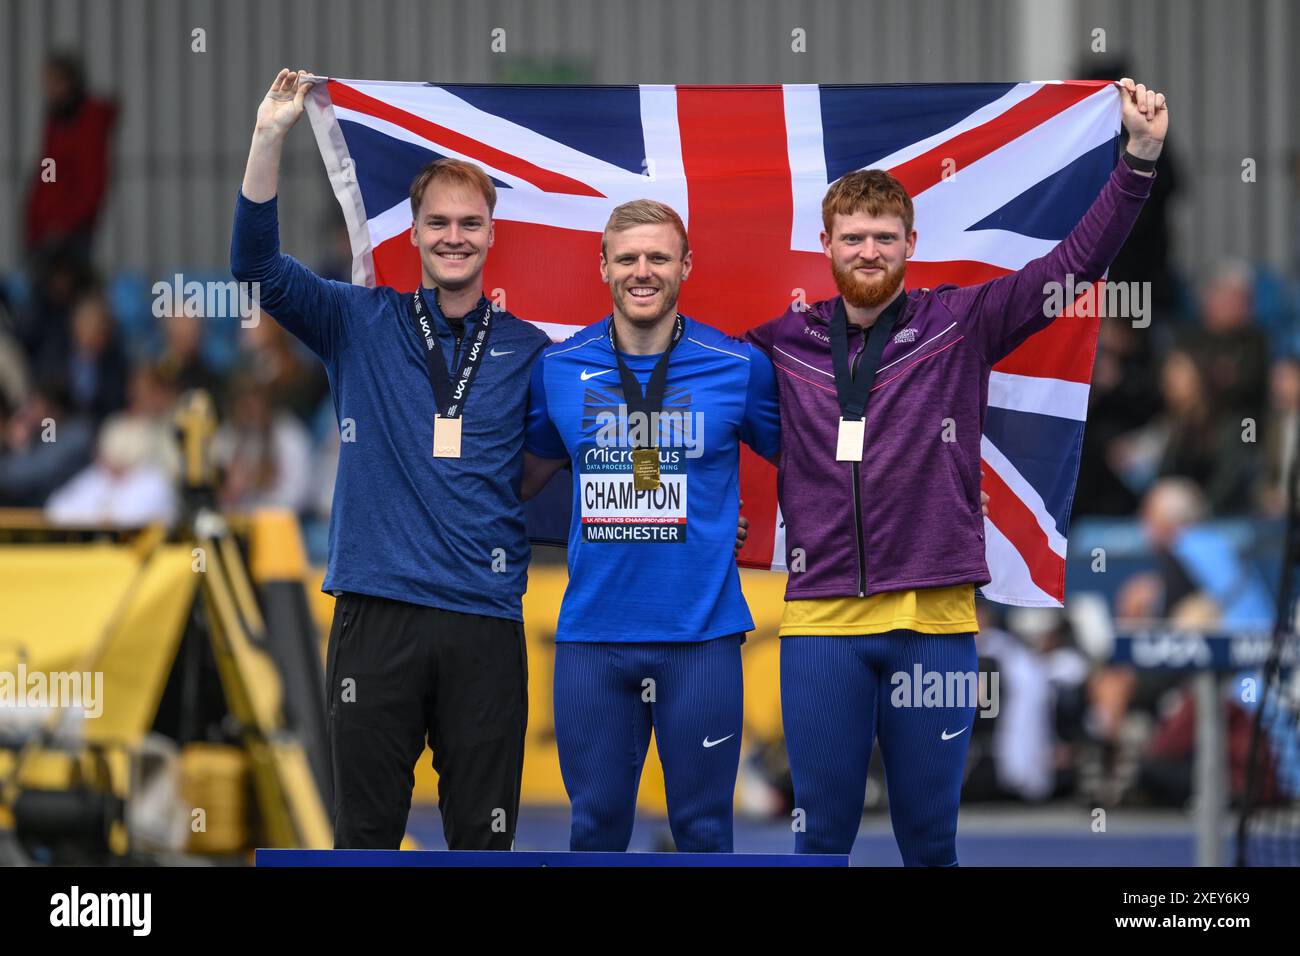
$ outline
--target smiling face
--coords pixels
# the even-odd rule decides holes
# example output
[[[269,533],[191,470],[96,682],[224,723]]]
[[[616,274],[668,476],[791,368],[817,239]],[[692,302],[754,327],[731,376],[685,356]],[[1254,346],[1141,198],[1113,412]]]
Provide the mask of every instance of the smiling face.
[[[480,285],[487,252],[494,240],[493,224],[485,196],[465,184],[432,181],[425,188],[410,234],[411,242],[420,252],[423,285],[456,291]]]
[[[874,216],[860,210],[851,214],[834,214],[829,232],[821,232],[822,247],[830,262],[836,284],[845,301],[854,306],[868,308],[880,305],[888,301],[903,283],[907,259],[914,254],[917,233],[906,234],[902,217],[895,215]]]
[[[651,326],[666,316],[675,314],[681,284],[691,269],[690,251],[683,251],[683,239],[673,224],[665,222],[640,224],[621,230],[607,232],[600,261],[601,275],[610,290],[614,311],[637,326]]]

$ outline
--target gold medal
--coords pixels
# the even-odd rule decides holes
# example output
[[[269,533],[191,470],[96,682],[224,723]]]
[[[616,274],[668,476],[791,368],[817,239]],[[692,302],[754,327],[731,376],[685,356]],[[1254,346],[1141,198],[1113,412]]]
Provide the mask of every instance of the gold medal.
[[[661,487],[659,457],[657,448],[636,448],[631,451],[634,489],[638,491],[644,491],[657,490]]]
[[[836,459],[840,461],[862,461],[865,430],[865,419],[851,420],[840,418],[839,423]]]
[[[461,458],[462,418],[446,418],[435,415],[433,458]]]

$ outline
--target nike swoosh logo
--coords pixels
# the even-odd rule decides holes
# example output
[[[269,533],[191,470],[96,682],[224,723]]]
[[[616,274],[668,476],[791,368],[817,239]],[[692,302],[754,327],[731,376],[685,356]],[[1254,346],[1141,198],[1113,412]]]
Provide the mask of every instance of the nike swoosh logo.
[[[493,357],[497,357],[509,355],[514,354],[514,350],[499,352],[494,349],[490,349],[490,355]]]
[[[710,741],[707,736],[703,741],[703,746],[707,749],[722,743],[730,739],[735,736],[734,733],[725,737],[715,741]]]
[[[590,373],[584,369],[581,373],[580,377],[582,381],[586,381],[590,379],[607,373],[613,371],[613,369],[608,369]]]
[[[950,734],[945,730],[941,732],[941,740],[948,740],[956,737],[965,732],[967,728],[963,727],[962,729],[954,733]]]

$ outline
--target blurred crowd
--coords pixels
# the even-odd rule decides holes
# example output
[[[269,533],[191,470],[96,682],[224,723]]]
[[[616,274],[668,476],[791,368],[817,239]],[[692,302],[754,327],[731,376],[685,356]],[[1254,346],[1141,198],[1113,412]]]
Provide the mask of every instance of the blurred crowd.
[[[302,517],[310,543],[324,541],[339,437],[321,363],[266,315],[252,328],[179,308],[154,317],[148,296],[125,297],[93,259],[95,232],[110,188],[115,104],[88,91],[78,60],[54,55],[44,70],[46,109],[42,144],[28,180],[22,230],[26,261],[0,284],[0,507],[41,508],[55,523],[136,525],[176,517],[172,415],[179,397],[191,388],[209,391],[221,416],[214,449],[220,469],[219,502],[233,511],[274,505]],[[1109,279],[1150,284],[1150,324],[1118,316],[1102,319],[1071,528],[1072,541],[1081,522],[1101,521],[1115,540],[1137,541],[1137,555],[1105,597],[1115,623],[1171,618],[1193,626],[1245,626],[1270,609],[1268,587],[1215,590],[1215,568],[1245,568],[1231,534],[1189,539],[1188,532],[1223,519],[1279,523],[1286,507],[1285,476],[1296,455],[1300,415],[1300,338],[1296,334],[1297,276],[1275,275],[1257,264],[1227,261],[1207,276],[1180,276],[1172,255],[1171,210],[1188,198],[1176,151],[1164,151],[1154,193]],[[1065,796],[1182,806],[1190,798],[1193,713],[1185,676],[1149,676],[1106,665],[1101,652],[1059,611],[1002,612],[985,605],[980,656],[1001,675],[1001,714],[976,724],[968,789],[971,798],[1039,800]],[[1239,792],[1249,734],[1249,714],[1238,700],[1224,698],[1234,793]],[[340,224],[327,229],[315,262],[318,273],[345,281],[351,276],[347,237]],[[47,182],[50,158],[59,174]]]
[[[25,267],[0,289],[0,507],[44,508],[48,519],[59,523],[135,525],[176,518],[174,410],[182,393],[199,388],[210,394],[221,417],[213,448],[220,470],[219,503],[235,511],[270,506],[288,508],[309,521],[328,519],[337,446],[325,369],[267,314],[245,329],[236,318],[207,316],[191,301],[177,300],[160,316],[142,285],[131,293],[101,274],[93,258],[94,236],[108,189],[116,106],[87,92],[80,64],[72,57],[54,56],[44,68],[46,115],[40,162],[29,177],[24,218]],[[320,266],[332,278],[347,277],[349,266],[336,254]]]

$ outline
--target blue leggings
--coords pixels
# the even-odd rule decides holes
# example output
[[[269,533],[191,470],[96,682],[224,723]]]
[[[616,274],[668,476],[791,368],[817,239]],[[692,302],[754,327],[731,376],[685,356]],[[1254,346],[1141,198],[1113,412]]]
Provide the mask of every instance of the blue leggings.
[[[978,697],[972,694],[971,673],[978,677],[977,649],[972,634],[935,635],[897,629],[884,634],[856,636],[789,636],[781,638],[781,693],[784,731],[793,780],[796,808],[803,811],[802,830],[796,815],[796,853],[849,853],[861,823],[869,763],[877,730],[884,763],[893,831],[905,866],[956,866],[955,837],[963,773]],[[922,707],[926,672],[943,674],[943,684],[961,686],[960,694],[950,692]]]
[[[572,806],[571,851],[626,851],[634,822],[638,786],[653,727],[664,774],[670,829],[680,852],[731,852],[733,847],[733,797],[739,760],[743,710],[743,684],[740,650],[742,634],[707,641],[687,643],[557,643],[554,676],[555,729],[561,772]]]

